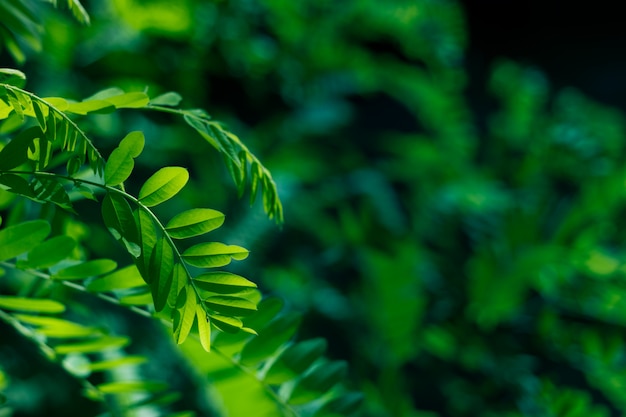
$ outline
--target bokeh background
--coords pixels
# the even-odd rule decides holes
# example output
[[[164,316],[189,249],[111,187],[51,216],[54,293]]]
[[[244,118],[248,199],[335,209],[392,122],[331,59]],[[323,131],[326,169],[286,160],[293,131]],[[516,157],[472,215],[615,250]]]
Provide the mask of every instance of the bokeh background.
[[[139,178],[166,164],[187,166],[202,188],[191,185],[186,201],[228,213],[220,239],[250,248],[251,258],[237,267],[266,293],[281,296],[291,309],[303,313],[302,337],[326,337],[331,358],[349,360],[351,385],[365,394],[362,417],[415,417],[622,416],[626,410],[626,244],[626,142],[623,112],[626,94],[624,43],[626,35],[616,2],[573,3],[560,1],[344,0],[178,0],[84,1],[93,21],[90,27],[79,26],[67,13],[45,8],[42,52],[31,51],[21,68],[29,77],[28,88],[41,96],[85,97],[102,88],[118,86],[127,90],[178,91],[184,98],[183,106],[204,108],[241,137],[275,175],[285,209],[285,224],[280,228],[265,217],[260,206],[240,199],[218,157],[182,126],[174,128],[167,117],[133,113],[90,118],[86,123],[106,155],[129,130],[143,129],[147,140],[146,150],[138,162]],[[94,238],[88,242],[92,251],[118,257],[109,240]],[[8,52],[2,51],[2,66],[15,66]]]

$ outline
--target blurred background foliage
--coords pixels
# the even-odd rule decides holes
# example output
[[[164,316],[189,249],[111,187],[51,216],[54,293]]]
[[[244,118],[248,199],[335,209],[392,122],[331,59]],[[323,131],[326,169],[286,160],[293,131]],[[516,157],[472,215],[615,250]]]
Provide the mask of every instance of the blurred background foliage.
[[[83,2],[91,17],[91,26],[78,26],[71,17],[47,7],[41,14],[41,54],[32,42],[25,43],[27,87],[38,94],[81,98],[108,86],[159,93],[172,90],[181,93],[188,107],[204,107],[229,125],[268,166],[279,185],[287,222],[280,231],[264,216],[260,207],[240,200],[217,156],[182,129],[164,125],[164,116],[117,114],[90,119],[88,127],[103,149],[112,149],[128,130],[141,129],[146,133],[147,148],[138,168],[147,174],[165,163],[186,165],[196,180],[185,193],[188,205],[207,205],[228,214],[222,239],[251,248],[251,260],[238,267],[266,292],[284,297],[290,309],[304,313],[302,336],[327,338],[330,357],[349,361],[353,386],[365,393],[363,417],[619,416],[626,412],[626,283],[625,215],[626,161],[624,117],[618,110],[595,102],[574,88],[554,88],[539,69],[502,58],[486,68],[469,66],[466,51],[471,47],[463,5],[451,0],[337,1],[238,0],[222,1],[111,0]],[[94,238],[83,243],[100,253],[116,256],[106,240]],[[1,66],[13,66],[12,57],[4,50]]]

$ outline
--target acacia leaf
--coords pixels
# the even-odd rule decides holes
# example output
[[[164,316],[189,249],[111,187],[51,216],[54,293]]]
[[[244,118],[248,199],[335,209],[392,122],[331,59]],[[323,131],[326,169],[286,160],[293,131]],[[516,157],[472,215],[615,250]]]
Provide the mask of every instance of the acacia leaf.
[[[14,310],[28,312],[48,313],[50,314],[61,313],[65,310],[65,306],[61,303],[54,300],[46,299],[31,298],[12,296],[0,296],[0,308],[10,310]]]
[[[286,314],[274,320],[256,337],[250,340],[244,347],[241,352],[241,363],[245,365],[253,366],[266,359],[272,355],[276,350],[290,339],[296,332],[301,320],[300,316],[295,314]]]
[[[171,198],[179,192],[185,185],[189,179],[189,175],[186,169],[179,167],[164,167],[159,170],[149,178],[146,181],[141,188],[139,194],[139,199],[144,206],[151,207],[157,205]]]
[[[44,240],[49,234],[51,230],[49,223],[43,220],[32,220],[7,227],[0,231],[0,261],[4,261],[15,257],[29,250]]]
[[[245,299],[237,297],[227,296],[213,296],[204,300],[204,304],[211,309],[224,315],[241,316],[245,316],[254,313],[257,309],[255,304]]]
[[[199,275],[194,278],[194,282],[197,287],[203,290],[223,294],[229,294],[241,291],[242,289],[249,288],[257,288],[256,284],[241,276],[228,272],[221,272],[209,272]]]
[[[176,304],[176,308],[172,311],[174,334],[174,339],[177,344],[182,344],[186,339],[193,325],[196,313],[197,298],[195,293],[190,286],[184,286],[178,295]]]
[[[91,353],[100,352],[111,349],[114,349],[126,346],[129,342],[128,337],[116,336],[104,336],[98,339],[78,343],[62,344],[54,347],[55,352],[59,354],[80,353]]]
[[[210,319],[199,303],[196,307],[196,314],[198,326],[199,337],[201,344],[203,348],[206,352],[210,352],[211,346],[211,330]]]
[[[216,210],[201,208],[196,208],[185,211],[177,215],[169,221],[166,227],[167,233],[173,238],[179,239],[197,236],[207,233],[220,227],[223,223],[225,218],[224,214]]]
[[[154,105],[166,106],[173,107],[178,106],[182,100],[182,98],[179,93],[173,92],[167,92],[160,95],[150,100],[149,104]]]
[[[218,267],[228,265],[232,259],[241,260],[247,258],[249,251],[242,247],[234,245],[227,245],[217,242],[206,242],[192,246],[183,252],[182,257],[187,263],[193,266],[205,268]]]
[[[133,288],[145,285],[143,279],[136,266],[137,265],[130,265],[117,270],[107,275],[96,278],[89,282],[86,287],[88,291],[95,292],[102,292]]]
[[[161,311],[166,305],[172,281],[172,275],[174,255],[173,250],[169,243],[164,237],[158,239],[150,258],[148,276],[154,302],[155,308],[157,312]]]
[[[119,194],[110,192],[105,195],[103,200],[101,209],[104,222],[106,226],[116,240],[120,241],[131,255],[136,258],[140,256],[141,252],[141,248],[138,243],[139,241],[138,230],[134,215],[126,199]]]
[[[41,268],[46,268],[54,265],[70,256],[76,245],[76,241],[68,236],[63,235],[54,237],[37,245],[28,253],[27,262],[28,267],[36,269]]]
[[[210,318],[212,321],[213,325],[222,331],[229,333],[235,333],[240,331],[243,327],[243,322],[238,318],[229,316],[225,316],[218,314],[210,314]]]
[[[67,267],[58,271],[52,275],[52,279],[65,280],[73,280],[102,275],[112,271],[117,267],[117,263],[115,261],[108,259],[97,259],[88,261],[75,265]]]

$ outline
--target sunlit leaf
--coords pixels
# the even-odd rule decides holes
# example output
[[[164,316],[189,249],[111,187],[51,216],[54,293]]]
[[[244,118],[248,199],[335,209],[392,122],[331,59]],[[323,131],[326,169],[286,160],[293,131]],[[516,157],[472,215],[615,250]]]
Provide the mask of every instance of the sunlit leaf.
[[[162,382],[148,381],[116,381],[114,382],[110,382],[97,385],[97,389],[106,394],[132,393],[137,392],[157,392],[162,391],[168,388],[167,384]]]
[[[97,362],[90,363],[89,366],[90,370],[94,372],[112,369],[119,367],[126,366],[136,365],[147,362],[147,358],[142,356],[124,356],[124,357],[108,360]]]
[[[25,85],[26,81],[26,77],[24,73],[18,70],[9,68],[0,68],[0,84],[7,84],[15,86],[21,88]]]
[[[73,280],[102,275],[112,271],[117,267],[117,263],[115,261],[108,259],[99,259],[95,260],[92,260],[65,268],[58,271],[52,275],[52,279],[65,280]]]
[[[171,198],[179,192],[185,185],[189,179],[189,175],[186,169],[179,167],[164,167],[148,178],[141,188],[139,194],[139,200],[146,206],[151,207],[159,204]]]
[[[185,261],[192,266],[209,268],[214,267],[221,267],[229,264],[232,259],[241,260],[247,258],[249,251],[239,246],[233,245],[227,245],[217,242],[207,242],[195,245],[185,250],[182,256]]]
[[[43,220],[32,220],[7,227],[0,231],[0,261],[11,259],[27,251],[42,242],[49,234],[51,230],[49,223]]]
[[[134,167],[134,158],[140,155],[144,147],[145,139],[141,132],[136,131],[130,133],[122,140],[117,148],[113,150],[105,166],[105,184],[113,186],[123,183],[130,175]]]
[[[196,310],[197,300],[196,295],[191,287],[187,286],[180,291],[177,298],[176,307],[172,312],[174,333],[174,339],[177,344],[182,344],[186,339],[192,327],[196,314]]]
[[[179,239],[202,235],[220,227],[223,223],[225,218],[224,214],[216,210],[199,208],[185,211],[172,218],[165,228],[171,237]]]
[[[22,322],[37,326],[39,326],[37,332],[42,334],[50,338],[77,338],[90,336],[96,333],[96,329],[84,326],[65,320],[53,317],[41,316],[33,316],[18,314],[15,317]]]
[[[28,298],[12,296],[0,296],[0,308],[4,309],[28,312],[51,313],[51,314],[65,312],[65,307],[63,304],[53,300],[47,299]]]
[[[250,281],[245,278],[235,274],[227,272],[207,272],[195,277],[194,280],[195,285],[199,288],[207,291],[224,294],[234,293],[242,290],[242,288],[257,288],[256,284]]]
[[[211,346],[211,329],[210,320],[206,313],[199,304],[196,307],[197,324],[198,323],[199,338],[202,346],[205,351],[210,352]]]
[[[151,99],[149,104],[152,105],[168,106],[173,107],[178,106],[182,100],[182,98],[179,93],[173,92],[167,92],[152,99]]]
[[[219,329],[225,332],[234,333],[239,332],[243,328],[243,323],[240,319],[235,317],[225,316],[218,314],[211,314],[210,318],[213,324]]]
[[[124,93],[120,95],[112,96],[105,99],[108,102],[112,104],[117,108],[142,108],[146,106],[150,100],[146,94],[142,92],[131,92],[129,93]]]
[[[215,311],[224,315],[241,316],[245,316],[251,314],[257,310],[256,305],[245,299],[229,296],[213,296],[215,297],[210,297],[204,300],[205,305]]]
[[[104,276],[96,278],[88,283],[86,287],[88,291],[97,292],[101,292],[118,290],[139,287],[145,285],[143,279],[136,266],[137,265],[130,265]]]
[[[147,282],[148,280],[148,273],[150,257],[157,240],[157,231],[154,222],[151,217],[146,211],[140,209],[135,211],[134,216],[138,231],[140,242],[140,255],[136,260],[136,264],[141,274]]]

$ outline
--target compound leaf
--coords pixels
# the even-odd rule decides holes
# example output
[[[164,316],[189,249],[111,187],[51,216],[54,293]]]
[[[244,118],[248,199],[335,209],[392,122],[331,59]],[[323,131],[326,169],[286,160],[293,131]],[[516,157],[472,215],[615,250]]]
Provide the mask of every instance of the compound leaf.
[[[178,193],[185,185],[189,179],[189,175],[186,169],[179,167],[164,167],[159,170],[148,179],[141,188],[139,194],[139,199],[145,206],[150,207],[157,205],[169,199]]]

